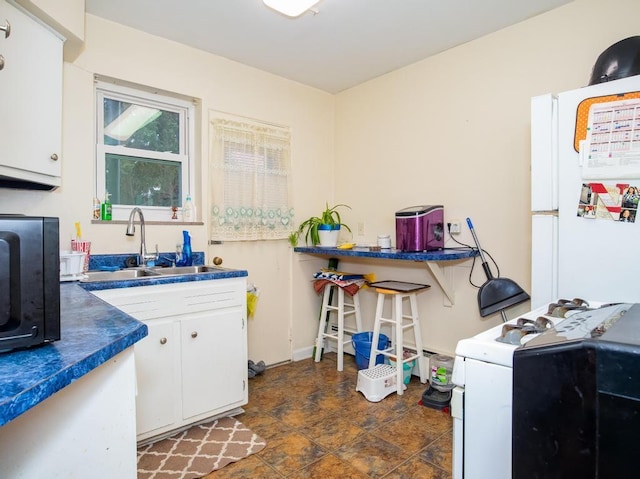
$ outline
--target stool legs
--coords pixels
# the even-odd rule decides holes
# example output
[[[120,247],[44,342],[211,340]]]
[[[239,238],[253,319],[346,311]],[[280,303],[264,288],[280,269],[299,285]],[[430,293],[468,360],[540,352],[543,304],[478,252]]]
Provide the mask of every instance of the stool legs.
[[[396,386],[398,395],[402,395],[404,388],[404,366],[403,362],[404,356],[404,334],[403,295],[399,294],[395,294],[393,297],[393,319],[395,323],[394,328],[395,332],[394,336],[395,346],[396,368]]]
[[[369,368],[374,368],[376,357],[380,352],[386,356],[395,356],[396,368],[396,386],[397,394],[402,395],[404,388],[404,364],[416,360],[418,366],[421,383],[427,383],[427,373],[422,354],[423,349],[422,344],[417,304],[417,296],[415,292],[403,293],[390,290],[377,290],[378,294],[372,341],[371,354],[369,361]],[[378,341],[382,322],[391,323],[392,346],[382,350],[378,349]],[[404,330],[413,328],[416,353],[404,359]],[[383,318],[384,304],[386,296],[391,296],[392,301],[391,308],[391,318]],[[403,302],[406,297],[409,301],[410,315],[404,315]],[[411,321],[405,325],[406,319]]]
[[[321,358],[324,345],[324,334],[329,322],[327,313],[329,304],[330,297],[332,293],[331,289],[332,287],[331,283],[324,286],[321,310],[319,321],[318,332],[316,339],[315,362],[319,362]]]
[[[385,298],[384,294],[378,294],[377,300],[376,309],[373,332],[372,336],[371,351],[370,355],[369,360],[368,368],[373,368],[375,365],[376,358],[379,351],[377,348],[378,346],[379,336],[381,328],[381,322],[380,320],[383,316],[384,306],[384,302]]]
[[[360,309],[360,305],[358,293],[354,294],[351,298],[351,303],[345,302],[345,294],[343,289],[334,284],[326,284],[323,293],[323,299],[316,343],[315,361],[319,362],[321,358],[322,352],[326,338],[336,340],[337,344],[337,370],[342,372],[344,364],[344,345],[351,342],[351,338],[345,340],[345,331],[351,334],[362,331],[362,323]],[[354,314],[355,320],[355,330],[345,329],[345,316]],[[335,311],[337,322],[337,332],[334,333],[331,329],[330,313]],[[337,306],[332,305],[330,299],[332,292],[337,293]]]
[[[411,318],[413,326],[415,338],[416,347],[418,354],[416,358],[416,364],[417,362],[420,378],[420,382],[424,384],[428,381],[428,374],[426,370],[426,366],[424,362],[421,330],[418,313],[417,300],[417,295],[415,294],[410,295],[410,300],[412,316]]]

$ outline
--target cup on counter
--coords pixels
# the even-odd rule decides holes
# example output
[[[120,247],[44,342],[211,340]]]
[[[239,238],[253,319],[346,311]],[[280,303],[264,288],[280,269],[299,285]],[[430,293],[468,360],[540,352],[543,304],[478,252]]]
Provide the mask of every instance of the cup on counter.
[[[377,245],[382,249],[390,249],[391,247],[391,239],[390,235],[378,235],[377,238]]]
[[[75,239],[71,239],[71,247],[72,251],[81,252],[86,253],[84,262],[83,273],[86,273],[89,269],[89,263],[91,242],[90,241]]]

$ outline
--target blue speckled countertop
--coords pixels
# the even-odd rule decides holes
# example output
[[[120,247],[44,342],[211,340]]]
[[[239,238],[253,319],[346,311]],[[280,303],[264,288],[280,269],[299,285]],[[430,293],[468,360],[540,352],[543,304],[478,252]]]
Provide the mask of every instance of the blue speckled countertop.
[[[61,288],[61,340],[29,349],[0,354],[0,427],[123,351],[147,335],[147,326],[104,302],[86,291],[76,283],[62,283]]]
[[[90,283],[69,282],[61,283],[61,339],[52,343],[24,350],[0,354],[0,426],[4,425],[134,344],[147,335],[147,326],[96,297],[87,291],[108,289],[247,276],[247,270],[222,269],[216,272],[162,277],[146,277],[128,280],[94,282]]]
[[[245,270],[221,269],[214,272],[205,272],[194,274],[159,276],[150,276],[132,279],[122,279],[114,281],[100,281],[80,283],[85,290],[90,291],[95,291],[99,290],[125,288],[137,286],[145,286],[163,284],[201,281],[248,276],[248,272]]]
[[[478,255],[477,250],[468,248],[447,248],[440,250],[424,252],[404,252],[393,249],[389,249],[377,251],[372,251],[367,247],[362,248],[358,247],[351,249],[344,249],[320,247],[295,247],[293,251],[301,253],[336,256],[366,257],[373,258],[420,261],[447,261],[470,258]]]

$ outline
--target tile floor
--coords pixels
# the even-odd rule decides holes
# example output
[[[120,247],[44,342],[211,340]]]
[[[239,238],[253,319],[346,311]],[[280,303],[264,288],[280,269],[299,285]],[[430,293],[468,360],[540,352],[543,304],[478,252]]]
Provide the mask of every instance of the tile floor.
[[[452,420],[448,413],[418,405],[426,386],[414,375],[403,396],[392,394],[377,403],[368,402],[360,392],[356,392],[357,369],[353,357],[345,355],[344,372],[336,372],[336,353],[328,353],[319,364],[309,359],[267,369],[264,374],[249,380],[249,403],[238,419],[267,441],[267,446],[261,452],[206,476],[206,479],[237,478],[278,479],[282,478],[299,479],[329,478],[352,479],[378,478],[391,479],[419,478],[424,479],[451,479],[451,466]]]

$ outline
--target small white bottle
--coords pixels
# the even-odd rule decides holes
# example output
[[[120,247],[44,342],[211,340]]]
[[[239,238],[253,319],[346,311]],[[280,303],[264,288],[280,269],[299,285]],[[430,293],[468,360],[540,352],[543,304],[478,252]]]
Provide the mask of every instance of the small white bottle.
[[[377,238],[377,242],[378,246],[382,249],[390,249],[391,247],[391,239],[390,235],[378,235]]]
[[[192,222],[196,221],[196,211],[195,206],[192,201],[191,197],[188,195],[182,209],[182,218],[183,222]]]
[[[100,201],[97,197],[93,197],[93,219],[100,220],[101,218],[101,205]]]

